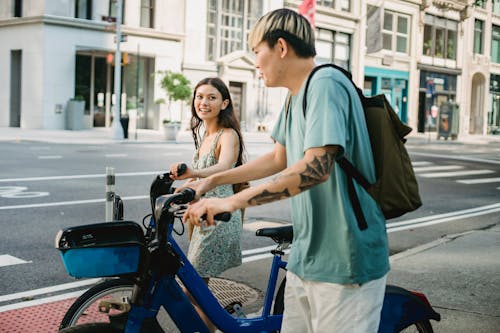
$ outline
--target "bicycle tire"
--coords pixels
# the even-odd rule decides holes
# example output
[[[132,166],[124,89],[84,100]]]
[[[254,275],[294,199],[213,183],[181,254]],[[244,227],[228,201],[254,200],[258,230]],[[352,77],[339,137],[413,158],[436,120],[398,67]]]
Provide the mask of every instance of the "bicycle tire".
[[[111,295],[118,294],[125,297],[130,297],[133,289],[133,282],[129,280],[121,278],[115,279],[107,280],[92,287],[79,297],[78,297],[65,314],[62,320],[59,328],[62,329],[79,325],[85,324],[90,322],[94,324],[101,323],[109,323],[106,313],[98,315],[97,305],[100,300]]]
[[[419,321],[400,331],[400,333],[410,333],[414,332],[423,333],[432,333],[434,332],[431,324],[429,320],[421,320],[423,321]]]
[[[103,323],[87,323],[89,324],[84,324],[65,328],[61,330],[58,331],[58,333],[120,333],[122,332],[118,329],[114,328],[109,324]]]
[[[283,314],[284,310],[284,294],[286,283],[286,277],[284,277],[281,282],[277,292],[274,300],[273,313],[275,315],[279,314]]]

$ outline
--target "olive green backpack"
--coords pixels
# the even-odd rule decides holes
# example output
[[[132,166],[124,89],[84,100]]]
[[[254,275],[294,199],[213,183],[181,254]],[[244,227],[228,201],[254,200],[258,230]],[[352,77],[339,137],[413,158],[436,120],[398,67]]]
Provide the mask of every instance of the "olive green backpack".
[[[376,181],[373,185],[365,178],[347,158],[343,156],[336,159],[338,164],[346,174],[348,179],[349,194],[360,229],[363,230],[367,228],[367,224],[362,212],[359,200],[353,187],[353,179],[367,191],[375,201],[379,204],[386,219],[394,218],[415,210],[422,205],[415,175],[409,155],[404,145],[406,141],[405,137],[411,132],[411,128],[402,123],[383,94],[370,97],[365,97],[362,92],[354,83],[349,72],[333,64],[324,64],[314,68],[307,80],[303,100],[303,107],[304,117],[307,104],[307,91],[311,78],[316,71],[325,67],[334,67],[348,77],[356,89],[362,103],[371,145],[376,174]]]

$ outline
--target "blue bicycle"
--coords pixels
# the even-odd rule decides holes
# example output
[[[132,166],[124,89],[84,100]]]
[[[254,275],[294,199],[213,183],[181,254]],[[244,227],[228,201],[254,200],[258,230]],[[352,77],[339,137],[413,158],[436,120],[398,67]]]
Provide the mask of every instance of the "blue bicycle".
[[[241,310],[241,304],[236,302],[223,307],[190,263],[173,237],[173,233],[183,234],[174,228],[174,222],[182,216],[188,202],[192,201],[195,193],[190,188],[174,194],[168,174],[157,176],[151,187],[151,203],[153,211],[145,232],[138,223],[127,221],[107,222],[67,228],[59,232],[56,238],[56,246],[60,251],[65,267],[70,275],[78,278],[87,277],[113,277],[92,287],[75,301],[63,318],[59,332],[70,333],[124,332],[128,333],[149,332],[210,332],[196,311],[191,301],[183,290],[182,285],[188,290],[192,298],[217,328],[223,332],[276,332],[280,330],[284,306],[283,299],[286,280],[282,279],[276,292],[281,269],[286,271],[286,263],[282,258],[292,241],[293,231],[291,226],[259,229],[255,235],[272,238],[277,244],[272,262],[262,310],[257,317],[247,318]],[[379,332],[414,332],[426,333],[433,332],[429,319],[440,320],[440,315],[434,311],[424,295],[393,286],[387,286]],[[228,213],[215,217],[219,220],[229,219]]]

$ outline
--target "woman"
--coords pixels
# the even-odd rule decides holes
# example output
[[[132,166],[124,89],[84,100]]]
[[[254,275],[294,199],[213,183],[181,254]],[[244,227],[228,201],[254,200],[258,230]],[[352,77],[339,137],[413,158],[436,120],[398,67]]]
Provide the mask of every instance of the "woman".
[[[224,82],[218,78],[205,78],[196,85],[193,95],[192,108],[191,128],[196,150],[194,155],[192,168],[188,167],[182,175],[177,174],[178,162],[170,167],[171,177],[176,180],[186,179],[190,181],[209,176],[215,173],[229,169],[242,164],[244,146],[238,121],[235,116],[229,90]],[[194,267],[207,284],[211,277],[219,276],[222,272],[232,267],[241,265],[241,248],[240,244],[242,224],[241,210],[233,213],[230,221],[217,223],[216,228],[206,229],[195,226],[190,235],[190,243],[188,253],[188,258]],[[233,185],[222,185],[206,193],[204,197],[227,197],[234,194]]]

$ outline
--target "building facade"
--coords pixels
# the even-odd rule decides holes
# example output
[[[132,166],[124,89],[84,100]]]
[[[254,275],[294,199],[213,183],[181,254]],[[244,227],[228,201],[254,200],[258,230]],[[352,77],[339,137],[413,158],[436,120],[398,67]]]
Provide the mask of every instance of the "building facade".
[[[500,135],[500,0],[316,0],[315,20],[318,63],[333,62],[350,71],[354,80],[367,95],[384,93],[402,120],[420,132],[439,131],[445,120],[452,123],[456,135]],[[182,72],[194,84],[205,76],[220,76],[230,87],[237,114],[245,131],[269,130],[281,109],[286,93],[285,89],[264,87],[253,65],[253,56],[247,47],[246,40],[249,29],[261,15],[273,9],[287,7],[297,10],[302,0],[123,0],[121,30],[125,36],[120,44],[122,53],[121,78],[121,112],[136,116],[137,128],[159,129],[162,120],[169,116],[187,123],[190,116],[190,103],[157,104],[166,94],[160,87],[157,72],[167,70]],[[5,0],[0,3],[0,83],[0,125],[27,128],[63,129],[67,127],[68,102],[76,98],[86,101],[81,127],[110,126],[113,111],[115,37],[117,0]],[[453,118],[443,118],[445,107],[453,107]]]

